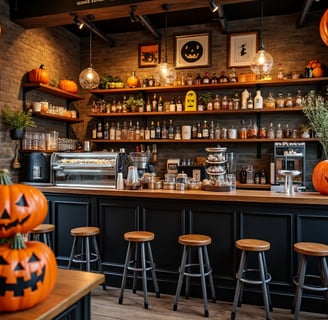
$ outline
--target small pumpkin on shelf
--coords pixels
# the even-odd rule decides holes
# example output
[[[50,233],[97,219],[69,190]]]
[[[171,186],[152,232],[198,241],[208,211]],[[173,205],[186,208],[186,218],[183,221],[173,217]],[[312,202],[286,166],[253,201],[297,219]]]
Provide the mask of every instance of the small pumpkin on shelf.
[[[46,84],[46,86],[49,82],[49,75],[47,71],[47,70],[44,69],[44,65],[42,63],[39,68],[35,68],[31,70],[28,74],[28,78],[31,83],[37,83]]]
[[[64,79],[59,81],[59,88],[64,91],[74,94],[76,94],[78,91],[78,87],[75,81],[71,80]]]

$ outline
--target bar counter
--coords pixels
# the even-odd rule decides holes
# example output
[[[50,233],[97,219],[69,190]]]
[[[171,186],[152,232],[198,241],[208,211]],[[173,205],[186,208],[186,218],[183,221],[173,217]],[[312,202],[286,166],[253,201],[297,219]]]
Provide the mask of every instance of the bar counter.
[[[228,192],[152,190],[117,190],[101,188],[67,188],[51,186],[40,188],[48,198],[49,212],[46,222],[55,224],[54,244],[58,265],[67,266],[72,243],[71,228],[88,225],[98,226],[101,231],[98,240],[107,284],[119,287],[120,285],[127,244],[123,237],[125,232],[133,230],[148,230],[154,232],[156,238],[151,242],[157,269],[160,291],[164,293],[175,294],[181,255],[181,247],[178,242],[179,234],[198,233],[211,236],[212,242],[208,249],[213,270],[214,283],[218,300],[232,301],[235,288],[235,274],[239,265],[240,253],[235,247],[236,240],[243,238],[257,238],[271,242],[271,248],[267,253],[268,269],[272,276],[270,287],[273,307],[291,308],[295,290],[293,278],[297,271],[298,258],[293,249],[294,243],[302,241],[320,242],[328,244],[328,197],[315,192],[296,193],[291,195],[262,190],[239,190]],[[305,293],[302,304],[303,310],[324,313],[324,300],[321,294]],[[253,287],[247,289],[244,295],[246,304],[262,304],[261,292]],[[191,295],[201,296],[201,285],[197,281],[192,284]],[[311,262],[308,268],[315,270],[316,266]]]

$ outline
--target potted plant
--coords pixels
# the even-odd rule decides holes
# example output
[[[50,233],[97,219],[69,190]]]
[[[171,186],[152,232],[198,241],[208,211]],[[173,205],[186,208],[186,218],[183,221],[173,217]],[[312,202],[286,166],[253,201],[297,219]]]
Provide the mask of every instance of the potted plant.
[[[6,107],[2,110],[1,120],[4,126],[10,129],[10,136],[13,140],[17,140],[22,139],[26,128],[31,127],[36,127],[35,123],[32,118],[31,114],[26,112],[22,110],[17,110],[8,106],[4,106]]]
[[[135,112],[143,110],[144,105],[144,101],[142,97],[140,96],[136,97],[130,96],[126,101],[127,109],[128,111]]]

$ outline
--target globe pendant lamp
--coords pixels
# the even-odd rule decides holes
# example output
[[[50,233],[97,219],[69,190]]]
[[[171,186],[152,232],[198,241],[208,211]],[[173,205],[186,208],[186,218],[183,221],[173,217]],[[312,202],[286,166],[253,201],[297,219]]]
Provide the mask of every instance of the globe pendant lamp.
[[[176,80],[176,71],[173,66],[167,63],[167,11],[169,8],[169,4],[165,4],[161,7],[165,10],[166,10],[165,17],[165,47],[164,62],[162,62],[156,66],[154,73],[154,77],[156,82],[160,84],[162,86],[166,86],[173,85],[175,80]]]
[[[98,73],[92,68],[92,31],[90,31],[90,66],[82,71],[80,74],[79,79],[80,84],[83,89],[94,89],[98,87],[100,82],[100,78]]]
[[[260,39],[260,43],[258,52],[256,54],[252,60],[250,67],[253,73],[254,73],[259,76],[260,79],[266,78],[264,77],[269,74],[272,69],[273,65],[273,59],[271,55],[267,52],[264,50],[263,39],[263,0],[261,2],[261,22]]]

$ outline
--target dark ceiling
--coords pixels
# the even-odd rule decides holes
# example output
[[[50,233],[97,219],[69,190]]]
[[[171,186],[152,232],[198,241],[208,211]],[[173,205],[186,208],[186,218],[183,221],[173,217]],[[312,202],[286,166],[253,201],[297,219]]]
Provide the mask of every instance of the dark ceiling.
[[[229,21],[260,17],[261,11],[261,5],[259,0],[239,0],[235,3],[221,5],[221,12],[212,13],[209,7],[207,0],[198,0],[204,4],[202,7],[192,8],[176,11],[169,11],[160,10],[160,12],[144,15],[157,32],[163,32],[165,25],[165,12],[167,12],[167,23],[168,27],[175,27],[198,24],[216,23],[220,32],[227,33],[229,28]],[[327,7],[327,0],[316,1],[314,0],[264,0],[263,11],[265,16],[271,16],[292,14],[296,14],[295,23],[295,27],[302,27],[312,13],[323,13]],[[96,16],[92,23],[99,31],[110,36],[110,34],[129,32],[146,30],[146,27],[139,21],[132,22],[130,16],[130,5],[126,8],[126,15],[119,18],[111,18],[107,20],[97,20]],[[89,31],[85,28],[81,30],[74,24],[64,25],[70,31],[82,37],[88,35]],[[136,4],[136,16],[138,16],[138,7]],[[218,4],[220,0],[214,0]]]

